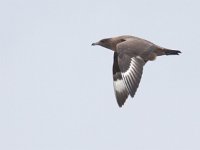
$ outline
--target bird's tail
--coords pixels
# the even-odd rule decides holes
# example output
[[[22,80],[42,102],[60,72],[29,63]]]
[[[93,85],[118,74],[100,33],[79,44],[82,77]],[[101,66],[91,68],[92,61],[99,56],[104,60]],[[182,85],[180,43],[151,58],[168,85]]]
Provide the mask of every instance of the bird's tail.
[[[176,50],[164,49],[165,56],[166,55],[180,55],[178,54],[182,52],[178,50]]]

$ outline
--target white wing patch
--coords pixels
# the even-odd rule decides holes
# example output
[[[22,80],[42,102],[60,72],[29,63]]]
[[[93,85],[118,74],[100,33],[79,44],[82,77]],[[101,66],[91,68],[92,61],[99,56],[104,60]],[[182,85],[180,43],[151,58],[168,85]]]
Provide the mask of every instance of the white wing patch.
[[[116,91],[117,92],[122,93],[127,91],[126,87],[123,80],[121,79],[122,80],[118,79],[117,80],[112,83],[114,83],[114,87]]]

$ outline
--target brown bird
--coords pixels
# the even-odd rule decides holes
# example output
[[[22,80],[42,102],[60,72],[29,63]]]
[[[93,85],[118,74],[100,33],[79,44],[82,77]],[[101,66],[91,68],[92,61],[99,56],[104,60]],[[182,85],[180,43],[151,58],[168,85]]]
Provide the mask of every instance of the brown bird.
[[[159,46],[151,42],[144,39],[132,36],[127,35],[121,36],[116,37],[103,39],[98,42],[92,44],[92,46],[97,45],[107,48],[113,51],[114,51],[113,75],[113,82],[115,94],[119,107],[123,107],[122,106],[125,102],[128,96],[134,97],[135,94],[140,82],[143,71],[143,66],[147,63],[145,62],[156,60],[154,59],[158,56],[167,55],[179,55],[180,51],[176,50],[167,49]]]

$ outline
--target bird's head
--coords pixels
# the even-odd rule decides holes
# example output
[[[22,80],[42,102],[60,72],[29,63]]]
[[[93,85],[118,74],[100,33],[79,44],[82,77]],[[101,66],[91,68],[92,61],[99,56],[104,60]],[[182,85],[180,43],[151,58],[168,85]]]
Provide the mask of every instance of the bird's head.
[[[92,46],[98,45],[109,49],[112,49],[112,45],[111,38],[105,38],[107,39],[103,39],[97,42],[93,43],[92,42]]]

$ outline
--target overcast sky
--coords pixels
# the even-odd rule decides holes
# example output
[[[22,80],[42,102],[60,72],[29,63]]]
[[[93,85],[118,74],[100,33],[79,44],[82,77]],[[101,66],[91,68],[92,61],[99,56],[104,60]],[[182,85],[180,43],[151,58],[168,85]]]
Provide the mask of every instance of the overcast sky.
[[[200,2],[196,0],[169,0],[165,1],[155,0],[123,0],[119,1],[113,0],[101,0],[97,1],[91,0],[31,0],[0,0],[0,150],[7,150],[110,150],[134,150],[200,150],[200,68],[199,64],[200,46]],[[164,56],[157,58],[155,62],[150,62],[145,65],[143,76],[138,90],[134,98],[129,98],[123,107],[119,108],[115,99],[112,80],[112,74],[113,52],[101,47],[91,47],[91,43],[101,39],[125,34],[139,36],[164,47],[181,50],[182,54],[178,56]]]

